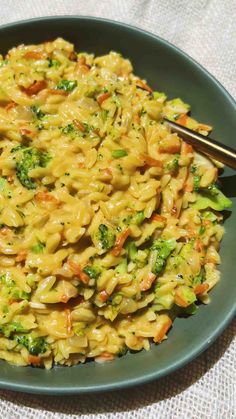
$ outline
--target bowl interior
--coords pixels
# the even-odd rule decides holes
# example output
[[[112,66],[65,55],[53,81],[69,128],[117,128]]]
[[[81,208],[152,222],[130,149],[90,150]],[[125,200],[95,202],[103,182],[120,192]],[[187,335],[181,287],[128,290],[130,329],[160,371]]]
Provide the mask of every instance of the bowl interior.
[[[228,145],[234,146],[233,135],[236,131],[235,104],[233,100],[217,81],[196,63],[183,53],[171,45],[155,36],[131,27],[105,20],[82,17],[59,17],[33,20],[4,26],[0,30],[1,47],[0,53],[4,54],[12,47],[22,43],[36,43],[52,39],[59,36],[74,43],[77,50],[85,51],[101,54],[114,50],[131,59],[136,74],[146,79],[154,89],[165,92],[171,97],[180,97],[192,106],[192,115],[203,122],[214,126],[212,137]],[[153,346],[150,351],[131,354],[103,365],[92,362],[70,368],[57,367],[49,371],[29,367],[25,368],[15,367],[1,361],[0,386],[14,390],[43,393],[72,393],[115,389],[157,378],[173,371],[192,359],[207,347],[219,334],[232,318],[235,311],[235,303],[236,285],[233,266],[234,246],[234,234],[236,226],[236,186],[235,188],[236,176],[233,171],[226,169],[222,179],[224,191],[234,202],[231,214],[227,213],[225,225],[226,231],[221,250],[222,264],[220,268],[223,279],[211,293],[212,303],[208,306],[201,306],[196,315],[185,319],[177,319],[167,341],[158,346]]]

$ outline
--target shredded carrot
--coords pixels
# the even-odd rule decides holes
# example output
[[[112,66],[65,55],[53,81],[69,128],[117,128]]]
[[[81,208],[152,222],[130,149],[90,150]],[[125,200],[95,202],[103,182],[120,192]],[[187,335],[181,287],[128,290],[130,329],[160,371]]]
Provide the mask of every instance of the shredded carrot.
[[[181,154],[185,155],[191,153],[193,153],[193,149],[191,145],[183,141],[182,144],[181,150]]]
[[[25,53],[23,57],[23,58],[28,59],[32,59],[39,60],[44,58],[42,53],[35,51],[29,51]]]
[[[47,87],[47,82],[44,80],[40,80],[42,81],[35,81],[31,86],[27,88],[21,87],[21,90],[29,96],[35,95],[36,94]]]
[[[28,362],[31,364],[35,365],[39,365],[41,362],[41,358],[38,356],[33,355],[29,355],[28,358]]]
[[[43,201],[55,203],[59,203],[59,200],[52,195],[49,194],[49,193],[41,191],[41,192],[36,193],[35,198],[38,201]]]
[[[189,306],[187,305],[189,305],[187,301],[185,300],[176,292],[175,295],[175,303],[179,306],[185,308]]]
[[[154,342],[157,343],[161,343],[161,342],[170,328],[172,324],[172,321],[169,317],[166,322],[162,327],[158,333],[154,338]]]
[[[76,127],[81,131],[84,132],[85,131],[85,127],[84,126],[81,122],[76,119],[74,119],[73,122]]]
[[[211,225],[211,221],[209,220],[202,220],[202,224],[205,226],[207,226]]]
[[[11,231],[11,229],[7,227],[2,227],[0,230],[0,234],[4,236],[8,235]]]
[[[66,309],[65,311],[66,315],[66,324],[68,336],[71,333],[72,329],[72,322],[71,311],[70,309]]]
[[[174,142],[176,143],[172,142],[171,141],[168,145],[167,143],[163,144],[160,143],[159,145],[159,149],[160,153],[170,153],[172,154],[179,153],[180,149],[180,142],[178,141]]]
[[[99,294],[99,298],[102,302],[106,302],[109,297],[108,293],[104,290],[102,290]]]
[[[101,95],[97,96],[97,101],[99,104],[100,105],[112,95],[108,92],[107,93],[99,94]]]
[[[177,123],[181,125],[186,126],[188,118],[187,114],[182,114],[176,121]]]
[[[20,131],[20,134],[21,136],[32,137],[35,135],[35,132],[32,131],[25,128],[22,128],[18,131]]]
[[[124,244],[126,240],[130,234],[131,232],[130,228],[128,228],[121,232],[121,233],[117,238],[113,250],[112,248],[112,252],[113,256],[119,256],[119,254],[120,254]]]
[[[142,280],[141,284],[140,285],[140,289],[141,291],[145,291],[151,288],[152,285],[156,278],[156,275],[151,272],[149,272],[146,278]]]
[[[76,276],[78,276],[81,281],[85,284],[87,284],[88,283],[90,279],[88,275],[84,272],[83,271],[81,265],[69,259],[68,264]]]
[[[26,250],[23,250],[19,252],[15,259],[17,263],[18,262],[21,262],[26,260],[27,254]]]
[[[64,90],[60,89],[47,89],[47,92],[53,95],[57,95],[66,96],[68,95],[68,92]]]
[[[202,252],[203,248],[203,241],[202,243],[201,239],[197,238],[195,242],[195,246],[194,246],[197,251],[198,252]]]
[[[95,359],[98,361],[110,361],[114,359],[114,355],[108,352],[103,352],[103,353],[96,357]]]
[[[136,82],[136,86],[140,88],[149,92],[150,93],[154,92],[153,91],[150,86],[143,81],[141,80],[137,80]]]
[[[155,213],[153,213],[151,217],[151,221],[157,221],[163,223],[165,226],[167,222],[167,218],[159,214]]]
[[[144,159],[144,163],[148,166],[153,167],[158,167],[162,168],[163,166],[163,162],[159,160],[157,160],[145,154],[143,154],[140,156],[143,161]]]
[[[194,289],[194,293],[197,295],[202,294],[208,290],[209,286],[209,284],[205,283],[201,284],[198,284]]]
[[[18,104],[13,101],[12,101],[6,105],[5,110],[9,111],[11,109],[17,106],[17,105]]]
[[[187,182],[185,182],[184,186],[183,190],[184,188],[184,191],[188,192],[192,192],[194,187],[193,180],[192,178],[188,178]]]

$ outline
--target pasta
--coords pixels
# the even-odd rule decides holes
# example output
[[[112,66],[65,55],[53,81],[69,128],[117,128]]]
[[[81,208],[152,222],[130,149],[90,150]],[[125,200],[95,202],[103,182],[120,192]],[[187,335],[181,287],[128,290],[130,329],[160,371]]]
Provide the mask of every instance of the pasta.
[[[176,316],[180,314],[195,314],[200,301],[206,304],[209,300],[208,293],[220,279],[216,265],[220,263],[219,244],[223,235],[222,216],[221,212],[231,204],[219,189],[217,182],[219,164],[198,154],[176,134],[171,133],[163,121],[163,115],[207,136],[212,127],[198,122],[189,116],[190,107],[179,98],[168,100],[164,93],[153,91],[145,81],[135,76],[129,60],[114,52],[98,57],[85,53],[76,53],[72,44],[59,38],[53,41],[37,45],[21,45],[10,50],[5,58],[0,56],[0,322],[0,358],[16,365],[31,365],[49,368],[56,364],[71,366],[92,358],[99,362],[111,360],[129,350],[149,350],[152,341],[158,344],[164,340]]]

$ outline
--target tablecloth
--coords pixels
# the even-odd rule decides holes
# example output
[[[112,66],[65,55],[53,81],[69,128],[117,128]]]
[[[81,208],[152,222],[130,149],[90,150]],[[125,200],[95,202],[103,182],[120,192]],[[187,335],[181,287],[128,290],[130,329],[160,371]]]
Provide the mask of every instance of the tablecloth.
[[[235,320],[208,350],[189,365],[163,379],[134,389],[94,395],[58,397],[21,394],[8,391],[0,391],[0,418],[11,419],[22,418],[26,419],[73,418],[79,417],[83,418],[156,419],[236,419],[236,338],[235,340],[236,322]],[[77,14],[99,16],[121,21],[138,26],[153,32],[173,43],[188,53],[212,73],[228,90],[232,96],[236,97],[236,0],[74,0],[0,0],[0,24],[38,16],[72,14]]]

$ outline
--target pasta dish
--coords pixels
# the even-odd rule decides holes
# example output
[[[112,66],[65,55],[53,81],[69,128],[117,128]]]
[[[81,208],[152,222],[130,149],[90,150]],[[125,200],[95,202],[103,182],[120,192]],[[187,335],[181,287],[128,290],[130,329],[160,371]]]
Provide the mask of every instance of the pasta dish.
[[[232,202],[222,194],[217,181],[220,164],[199,154],[165,125],[163,116],[206,135],[212,128],[189,117],[190,106],[178,98],[168,100],[164,93],[152,90],[146,81],[134,75],[130,61],[114,51],[99,57],[83,52],[77,53],[71,43],[60,38],[38,45],[21,45],[10,50],[4,58],[0,56],[0,321],[0,358],[19,366],[31,365],[49,368],[57,364],[70,366],[94,358],[97,362],[109,361],[130,351],[149,350],[152,342],[159,344],[164,340],[176,316],[196,313],[199,303],[209,302],[208,293],[219,280],[220,274],[216,267],[220,262],[218,251],[223,232],[221,211],[230,206]]]

